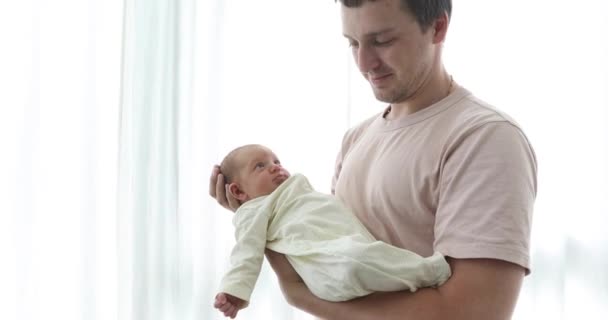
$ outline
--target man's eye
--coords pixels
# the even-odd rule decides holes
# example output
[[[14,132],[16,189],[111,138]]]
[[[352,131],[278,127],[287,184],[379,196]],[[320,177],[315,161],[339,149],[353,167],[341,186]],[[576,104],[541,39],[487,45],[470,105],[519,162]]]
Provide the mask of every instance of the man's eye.
[[[358,46],[359,46],[357,42],[349,42],[349,47],[352,48],[358,48]]]
[[[377,39],[373,41],[373,45],[376,46],[385,46],[390,44],[394,41],[391,39],[387,40],[381,39],[383,40],[380,40]]]

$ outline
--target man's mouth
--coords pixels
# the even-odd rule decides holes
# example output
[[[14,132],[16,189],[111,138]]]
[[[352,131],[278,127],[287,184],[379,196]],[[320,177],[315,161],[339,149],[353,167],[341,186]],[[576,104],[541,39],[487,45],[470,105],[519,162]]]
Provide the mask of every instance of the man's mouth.
[[[373,85],[377,85],[380,84],[384,81],[388,79],[388,78],[393,75],[390,73],[382,75],[379,76],[377,75],[368,75],[369,83],[370,81]]]
[[[388,74],[381,75],[377,76],[379,75],[370,76],[371,80],[380,80],[385,78],[391,75],[390,73]]]

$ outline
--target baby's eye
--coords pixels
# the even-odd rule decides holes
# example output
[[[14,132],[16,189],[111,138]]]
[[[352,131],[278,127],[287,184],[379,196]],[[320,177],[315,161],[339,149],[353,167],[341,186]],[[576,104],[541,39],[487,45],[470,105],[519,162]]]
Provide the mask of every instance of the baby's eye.
[[[257,164],[256,162],[255,168],[258,169],[263,169],[265,166],[266,165],[262,162],[258,162]]]
[[[274,164],[280,165],[282,163],[278,160],[276,160],[275,159]]]

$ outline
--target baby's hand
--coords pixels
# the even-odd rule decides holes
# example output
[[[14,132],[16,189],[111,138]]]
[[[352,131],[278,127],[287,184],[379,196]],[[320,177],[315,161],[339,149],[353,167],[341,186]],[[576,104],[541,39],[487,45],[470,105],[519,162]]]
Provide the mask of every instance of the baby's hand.
[[[221,292],[216,295],[215,300],[214,307],[223,312],[226,317],[235,318],[239,310],[245,307],[246,301],[226,293]]]

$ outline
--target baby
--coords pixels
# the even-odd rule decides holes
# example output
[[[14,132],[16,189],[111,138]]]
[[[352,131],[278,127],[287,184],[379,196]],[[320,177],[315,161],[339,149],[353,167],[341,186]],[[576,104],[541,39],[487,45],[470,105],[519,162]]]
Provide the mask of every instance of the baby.
[[[231,255],[231,265],[222,280],[214,305],[228,317],[234,318],[239,310],[247,306],[262,265],[265,248],[284,254],[288,260],[314,295],[329,301],[343,301],[366,295],[376,291],[398,291],[407,289],[413,291],[421,287],[442,285],[451,276],[451,271],[443,255],[438,253],[426,258],[409,251],[376,240],[352,213],[333,196],[315,191],[304,176],[300,174],[291,175],[282,166],[276,155],[269,149],[260,145],[246,145],[231,151],[222,162],[220,169],[226,180],[228,192],[242,203],[235,213],[233,223],[235,227],[236,243]]]

